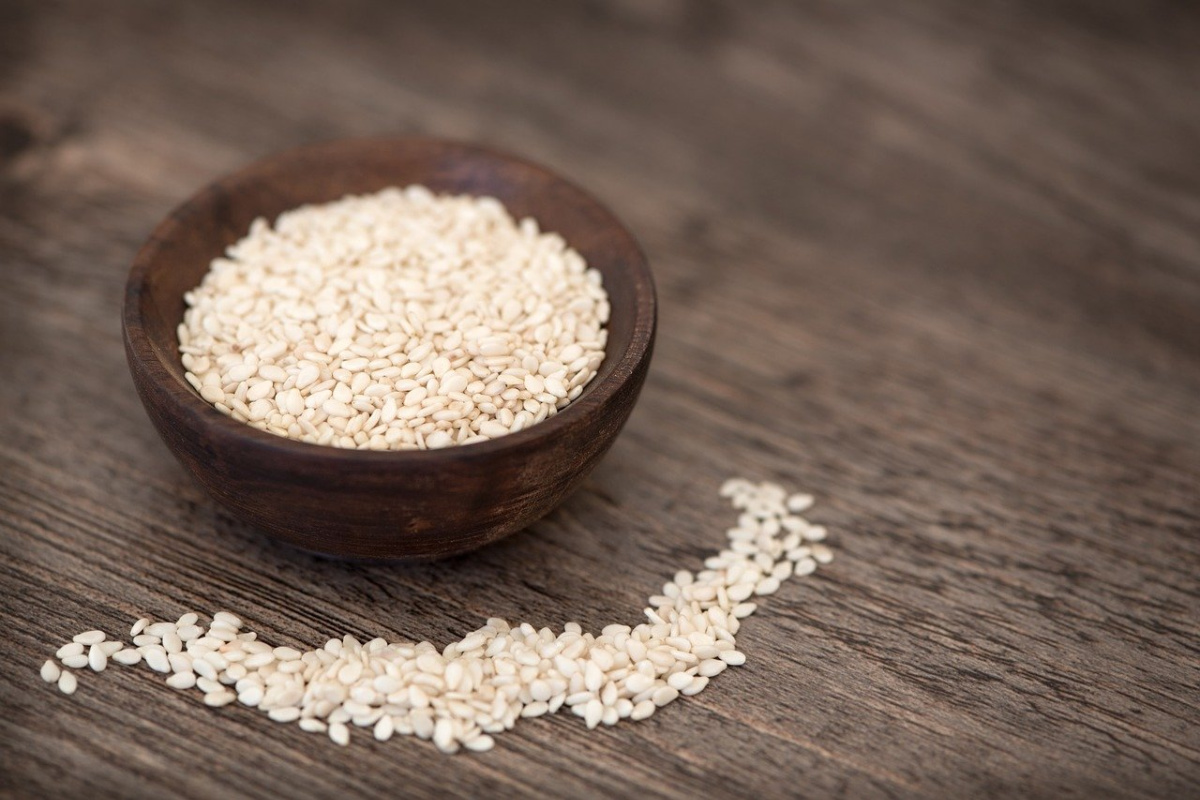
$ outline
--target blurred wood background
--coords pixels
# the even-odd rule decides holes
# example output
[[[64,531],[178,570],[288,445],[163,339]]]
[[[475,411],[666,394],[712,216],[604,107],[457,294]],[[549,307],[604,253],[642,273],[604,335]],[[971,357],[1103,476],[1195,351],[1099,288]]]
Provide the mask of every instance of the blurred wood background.
[[[7,796],[305,797],[356,794],[661,797],[1183,797],[1200,793],[1200,7],[1174,2],[699,2],[109,3],[2,0],[0,22],[0,583],[6,645],[0,649],[0,794]],[[324,562],[274,545],[221,515],[167,454],[141,410],[124,366],[118,315],[127,264],[154,223],[203,183],[252,159],[294,144],[335,137],[414,132],[483,141],[545,163],[596,192],[641,236],[660,282],[660,338],[650,378],[629,427],[582,491],[534,528],[473,556],[415,567]],[[211,709],[139,669],[84,675],[73,699],[41,683],[36,668],[68,636],[93,626],[121,634],[132,617],[231,607],[273,642],[314,645],[335,632],[447,640],[494,614],[541,624],[631,622],[667,574],[718,547],[729,514],[715,491],[726,475],[776,479],[819,495],[812,517],[828,525],[838,560],[810,580],[789,582],[738,637],[750,661],[645,722],[589,732],[571,715],[522,722],[488,754],[445,758],[414,738],[379,744],[357,731],[348,750],[243,708]]]

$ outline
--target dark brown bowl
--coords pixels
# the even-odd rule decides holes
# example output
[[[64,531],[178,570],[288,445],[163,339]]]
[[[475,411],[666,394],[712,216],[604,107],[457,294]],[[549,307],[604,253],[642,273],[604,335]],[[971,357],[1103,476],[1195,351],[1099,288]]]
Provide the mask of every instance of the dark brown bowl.
[[[161,222],[135,258],[127,283],[123,317],[127,359],[138,393],[156,429],[180,462],[222,506],[261,531],[309,551],[347,557],[401,559],[442,557],[474,549],[523,528],[552,510],[588,475],[613,442],[631,412],[647,372],[655,333],[656,301],[651,272],[633,236],[599,202],[573,184],[534,164],[480,147],[438,140],[409,138],[340,141],[297,149],[262,160],[207,187]],[[185,380],[175,332],[184,312],[183,294],[198,284],[214,258],[247,232],[252,221],[302,205],[417,183],[442,192],[495,196],[517,217],[533,216],[545,230],[557,232],[602,274],[611,305],[607,354],[598,374],[575,401],[546,421],[493,441],[430,451],[377,452],[340,449],[287,440],[226,417],[201,398]]]

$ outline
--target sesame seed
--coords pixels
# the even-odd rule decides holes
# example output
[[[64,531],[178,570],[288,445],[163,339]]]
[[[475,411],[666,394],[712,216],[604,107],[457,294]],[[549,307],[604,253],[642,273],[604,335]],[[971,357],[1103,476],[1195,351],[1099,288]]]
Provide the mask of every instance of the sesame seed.
[[[261,219],[213,264],[200,285],[184,296],[187,308],[178,332],[186,378],[209,404],[275,434],[328,446],[380,449],[442,448],[502,437],[544,420],[581,395],[603,360],[610,306],[599,274],[557,234],[542,232],[533,220],[515,220],[495,198],[439,195],[415,185],[286,211],[271,224]],[[248,301],[257,303],[253,317],[239,309]],[[273,422],[286,413],[297,419],[293,425]],[[448,263],[442,253],[462,254]],[[304,418],[309,409],[321,416]]]
[[[177,672],[166,679],[166,683],[173,688],[182,690],[190,689],[196,685],[196,674],[190,671],[182,672]]]
[[[40,671],[41,678],[48,683],[56,683],[63,672],[60,668],[53,660],[47,660],[43,665]]]
[[[108,657],[98,643],[92,645],[88,654],[88,663],[92,670],[96,672],[100,672],[107,668]]]
[[[812,495],[808,494],[797,493],[790,496],[787,500],[786,506],[788,511],[795,513],[799,513],[805,511],[813,505],[814,499]]]
[[[89,658],[89,654],[83,653],[78,653],[61,659],[64,666],[74,669],[80,669],[88,666],[90,662]]]
[[[118,651],[111,656],[112,660],[117,663],[127,666],[134,666],[142,660],[142,655],[137,649],[127,648]]]
[[[484,751],[494,747],[494,735],[512,727],[516,720],[555,713],[565,706],[589,729],[650,717],[658,707],[701,692],[727,667],[745,664],[747,655],[735,647],[741,621],[758,610],[748,597],[775,594],[789,578],[807,576],[834,556],[825,544],[799,545],[801,535],[814,525],[788,530],[787,495],[777,485],[732,481],[721,489],[749,517],[727,532],[731,547],[708,559],[703,571],[678,570],[650,601],[640,625],[611,624],[593,635],[574,622],[565,623],[561,633],[495,618],[440,650],[431,643],[391,643],[380,637],[364,643],[349,634],[313,650],[269,645],[229,612],[217,612],[207,630],[198,613],[188,612],[175,623],[137,620],[132,649],[91,630],[64,646],[56,653],[65,667],[104,670],[108,662],[132,666],[143,660],[177,690],[199,689],[207,706],[218,708],[233,702],[263,710],[273,722],[298,724],[304,731],[325,732],[337,745],[349,744],[349,724],[370,729],[379,742],[406,734],[432,740],[441,752]],[[78,679],[49,660],[41,667],[42,678],[71,694]],[[445,377],[452,377],[455,363],[439,365]]]
[[[72,656],[78,655],[83,653],[84,647],[81,643],[75,642],[71,642],[59,648],[55,655],[59,660]]]
[[[146,663],[152,670],[162,673],[166,673],[170,671],[170,663],[166,652],[158,646],[150,646],[141,650],[142,655]]]

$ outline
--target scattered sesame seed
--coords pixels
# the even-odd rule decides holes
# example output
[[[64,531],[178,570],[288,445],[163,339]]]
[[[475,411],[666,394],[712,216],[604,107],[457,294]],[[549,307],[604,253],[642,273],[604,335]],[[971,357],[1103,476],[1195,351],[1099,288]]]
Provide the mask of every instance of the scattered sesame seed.
[[[184,672],[177,672],[166,679],[166,683],[173,688],[181,690],[190,689],[196,685],[196,677],[193,672],[188,671]]]
[[[118,651],[111,656],[112,660],[120,664],[128,666],[137,665],[142,659],[142,655],[137,649],[127,648]]]
[[[390,643],[380,637],[364,643],[349,634],[310,651],[262,642],[233,613],[218,611],[206,630],[197,612],[184,613],[176,623],[140,619],[131,627],[135,649],[107,639],[101,631],[85,631],[55,653],[65,667],[104,670],[108,660],[128,666],[144,661],[175,690],[200,689],[205,705],[216,708],[235,702],[264,710],[273,722],[297,722],[303,731],[326,733],[337,745],[349,744],[349,725],[368,727],[379,742],[401,734],[431,740],[444,753],[489,751],[494,745],[493,734],[509,729],[518,718],[533,718],[568,708],[590,729],[628,719],[642,721],[681,696],[696,695],[729,666],[744,665],[747,656],[735,646],[741,622],[758,608],[748,597],[773,594],[788,577],[804,577],[833,559],[832,550],[823,544],[799,545],[799,537],[816,528],[793,514],[801,504],[775,484],[754,484],[737,478],[722,485],[722,493],[749,516],[728,532],[731,548],[708,560],[704,571],[679,570],[648,603],[646,621],[636,626],[613,624],[592,635],[571,621],[559,633],[495,619],[439,651],[430,643]],[[42,665],[41,677],[69,695],[77,689],[77,678],[51,660]]]
[[[81,643],[75,642],[71,642],[59,648],[55,655],[60,660],[68,657],[82,654],[84,651],[84,647]]]
[[[83,653],[78,653],[61,659],[63,665],[72,669],[80,669],[88,666],[90,662],[89,658],[89,654]]]
[[[47,660],[43,665],[41,669],[40,674],[43,680],[48,683],[56,683],[63,672],[60,668],[53,660]]]
[[[107,666],[108,659],[106,654],[98,643],[92,645],[89,651],[88,658],[88,663],[92,670],[96,672],[102,672]]]

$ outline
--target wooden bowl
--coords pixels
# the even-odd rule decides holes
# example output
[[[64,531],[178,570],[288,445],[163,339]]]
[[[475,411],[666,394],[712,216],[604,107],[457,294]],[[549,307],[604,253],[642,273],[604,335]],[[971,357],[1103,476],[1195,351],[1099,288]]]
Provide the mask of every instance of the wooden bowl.
[[[134,260],[126,288],[123,317],[127,359],[139,396],[161,437],[189,473],[226,509],[263,532],[309,551],[344,557],[399,559],[435,558],[469,551],[525,527],[554,508],[589,474],[617,436],[632,410],[648,369],[656,325],[656,298],[651,272],[635,239],[609,211],[587,193],[540,166],[477,146],[430,139],[409,138],[340,141],[297,149],[258,162],[209,186],[161,221]],[[200,283],[212,259],[248,232],[251,221],[300,206],[417,182],[436,191],[496,196],[515,217],[533,216],[545,230],[558,233],[602,274],[611,305],[607,352],[598,374],[575,401],[546,421],[493,441],[430,451],[360,451],[313,445],[272,435],[223,415],[201,398],[185,380],[175,332],[184,312],[183,294]]]

